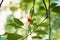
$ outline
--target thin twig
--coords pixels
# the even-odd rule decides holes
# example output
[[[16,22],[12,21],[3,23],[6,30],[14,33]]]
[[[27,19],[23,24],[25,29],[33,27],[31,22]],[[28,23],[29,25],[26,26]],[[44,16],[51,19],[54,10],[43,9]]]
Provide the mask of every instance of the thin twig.
[[[51,23],[50,15],[51,17],[50,12],[50,0],[49,1],[49,16],[48,14],[49,18],[49,40],[51,40],[51,32],[52,28],[50,23]]]
[[[43,0],[43,3],[45,7],[46,11],[46,18],[41,22],[44,22],[48,17],[48,11],[47,6],[45,2],[45,0]]]
[[[47,7],[45,1],[43,0],[43,3],[45,7],[46,11],[47,11]]]
[[[40,24],[36,25],[32,32],[34,32],[43,22],[47,19],[44,19]]]

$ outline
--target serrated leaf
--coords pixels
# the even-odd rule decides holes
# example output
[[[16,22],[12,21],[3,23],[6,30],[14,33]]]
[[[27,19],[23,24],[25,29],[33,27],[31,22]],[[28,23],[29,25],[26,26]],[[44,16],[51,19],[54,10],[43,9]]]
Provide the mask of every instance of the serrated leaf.
[[[15,33],[7,33],[7,39],[10,40],[15,40],[19,39],[23,37],[22,35],[19,35]]]
[[[45,31],[41,30],[39,30],[34,31],[38,34],[49,34]]]
[[[23,26],[23,24],[19,19],[15,18],[14,17],[14,22],[21,26]]]
[[[53,8],[52,11],[58,13],[60,13],[60,6],[57,6]]]

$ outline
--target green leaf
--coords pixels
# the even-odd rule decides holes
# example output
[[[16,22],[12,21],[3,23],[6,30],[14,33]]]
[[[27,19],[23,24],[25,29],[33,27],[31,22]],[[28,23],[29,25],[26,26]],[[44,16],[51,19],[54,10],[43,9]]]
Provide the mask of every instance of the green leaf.
[[[34,11],[33,6],[30,10],[30,16],[32,17],[34,15]]]
[[[40,6],[40,8],[39,6],[40,10],[44,10],[45,9],[44,6]]]
[[[48,23],[42,23],[38,26],[48,27]]]
[[[60,13],[60,6],[57,6],[53,8],[52,11],[58,13]]]
[[[42,39],[42,37],[38,36],[34,36],[31,38],[36,39],[34,38]]]
[[[15,18],[14,17],[14,22],[21,26],[23,26],[23,24],[19,19]]]
[[[8,23],[7,25],[12,26],[16,28],[22,28],[20,27],[24,25],[23,24],[19,19],[15,18],[11,19],[10,20],[9,18]]]
[[[10,40],[15,40],[19,39],[23,37],[22,35],[19,35],[15,33],[7,33],[7,39]]]
[[[21,28],[21,26],[20,26],[15,23],[10,23],[6,25],[12,26],[16,28]]]
[[[41,30],[39,30],[34,31],[38,34],[49,34],[45,31]]]
[[[52,8],[54,8],[57,4],[58,3],[53,3],[49,6]]]

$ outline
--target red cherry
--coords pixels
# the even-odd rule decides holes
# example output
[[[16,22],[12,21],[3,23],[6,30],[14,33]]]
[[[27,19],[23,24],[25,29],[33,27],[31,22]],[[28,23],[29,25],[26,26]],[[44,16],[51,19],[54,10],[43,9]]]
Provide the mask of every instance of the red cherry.
[[[28,18],[28,22],[32,22],[32,18]]]

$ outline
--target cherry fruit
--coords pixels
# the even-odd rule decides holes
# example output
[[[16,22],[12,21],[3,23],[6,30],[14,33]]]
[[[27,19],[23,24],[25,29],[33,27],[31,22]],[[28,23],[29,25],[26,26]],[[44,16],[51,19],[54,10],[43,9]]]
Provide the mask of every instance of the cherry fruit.
[[[32,22],[32,18],[28,18],[28,22]]]

